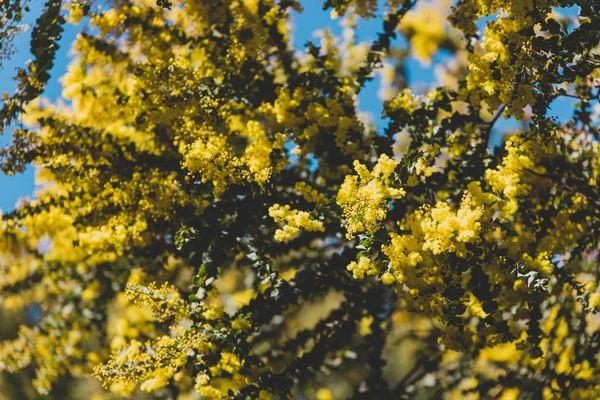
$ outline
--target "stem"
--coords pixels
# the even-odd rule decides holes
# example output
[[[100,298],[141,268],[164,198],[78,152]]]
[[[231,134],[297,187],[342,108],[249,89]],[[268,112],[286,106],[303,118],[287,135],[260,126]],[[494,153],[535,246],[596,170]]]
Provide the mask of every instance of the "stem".
[[[482,136],[487,147],[488,145],[489,147],[489,141],[493,127],[503,113],[506,107],[506,104],[502,104],[495,113],[491,121],[485,124],[489,125],[488,126],[487,129],[483,131],[483,135]]]

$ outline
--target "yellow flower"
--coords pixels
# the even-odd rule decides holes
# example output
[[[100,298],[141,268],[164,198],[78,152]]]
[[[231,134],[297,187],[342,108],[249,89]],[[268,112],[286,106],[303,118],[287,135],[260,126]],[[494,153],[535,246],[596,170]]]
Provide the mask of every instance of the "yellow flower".
[[[279,204],[275,204],[269,208],[269,215],[277,222],[287,222],[282,228],[276,230],[275,235],[275,240],[286,242],[290,240],[302,230],[302,229],[311,232],[317,231],[322,232],[325,230],[323,222],[311,219],[310,214],[304,211],[292,210],[289,205],[281,206]]]
[[[347,175],[337,194],[337,204],[341,206],[345,220],[344,224],[349,238],[360,232],[375,232],[381,227],[381,223],[386,217],[389,206],[389,200],[402,198],[405,194],[404,188],[395,187],[391,177],[398,164],[383,153],[371,172],[361,163],[355,160],[354,169],[358,175]]]
[[[353,277],[356,279],[364,279],[365,275],[376,275],[378,271],[376,264],[371,261],[368,257],[360,257],[359,262],[352,262],[347,266],[347,270],[353,273]]]

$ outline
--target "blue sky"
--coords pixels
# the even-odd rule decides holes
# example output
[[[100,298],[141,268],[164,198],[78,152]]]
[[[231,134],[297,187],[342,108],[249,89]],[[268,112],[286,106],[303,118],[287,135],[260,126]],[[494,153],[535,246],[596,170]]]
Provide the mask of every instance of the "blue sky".
[[[299,49],[303,49],[307,40],[319,41],[314,36],[314,30],[329,27],[336,36],[341,34],[340,20],[331,20],[329,11],[325,12],[321,9],[322,1],[310,0],[304,2],[304,13],[293,13],[294,33],[294,45]],[[29,167],[25,172],[14,176],[6,176],[0,172],[0,210],[11,211],[20,197],[27,196],[31,197],[34,190],[34,167]],[[70,59],[68,55],[70,47],[79,29],[66,23],[61,42],[61,47],[57,55],[54,67],[51,72],[51,78],[43,95],[54,101],[60,96],[61,88],[58,78],[64,74]],[[29,50],[30,31],[17,37],[14,43],[19,51],[12,59],[5,63],[0,71],[0,92],[13,91],[16,85],[11,79],[17,66],[23,66],[31,56]],[[361,110],[370,113],[379,130],[383,129],[384,121],[380,120],[382,103],[377,94],[379,87],[379,77],[366,84],[360,95],[359,102]],[[429,67],[424,67],[414,59],[408,58],[407,67],[411,86],[434,81],[434,65],[444,61],[443,54],[438,54]],[[382,28],[382,18],[358,21],[358,40],[371,42]],[[570,117],[573,109],[574,99],[562,97],[551,104],[550,115],[554,115],[564,120]],[[32,12],[27,15],[25,22],[31,26],[40,11],[41,2],[31,2]],[[500,132],[519,126],[515,121],[506,121],[500,120],[496,129]],[[10,137],[6,134],[0,137],[0,145],[4,145],[10,141]],[[481,20],[481,29],[485,21]],[[402,42],[396,41],[395,46]],[[575,14],[577,10],[570,10]]]
[[[0,210],[7,212],[13,210],[19,198],[26,196],[32,197],[34,189],[34,168],[30,166],[24,173],[8,176],[0,172]],[[58,78],[64,74],[69,60],[68,53],[71,45],[80,29],[76,27],[65,23],[59,50],[57,54],[54,67],[51,72],[51,78],[46,87],[44,94],[47,98],[54,100],[60,97],[61,87]],[[8,61],[3,60],[3,65],[0,71],[0,92],[8,91],[12,93],[16,87],[16,83],[12,78],[15,74],[17,66],[23,67],[31,55],[29,51],[29,44],[31,32],[31,28],[27,32],[16,37],[13,43],[19,51]],[[41,6],[43,2],[35,1],[29,3],[32,12],[26,14],[23,22],[32,27],[35,20],[41,12]],[[0,138],[0,145],[4,146],[10,142],[10,132],[5,132]]]

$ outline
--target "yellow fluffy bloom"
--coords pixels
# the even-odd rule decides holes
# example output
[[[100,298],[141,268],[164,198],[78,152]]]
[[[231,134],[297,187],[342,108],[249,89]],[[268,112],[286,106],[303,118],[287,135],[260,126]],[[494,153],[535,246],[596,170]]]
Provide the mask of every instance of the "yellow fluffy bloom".
[[[430,65],[433,54],[439,49],[441,43],[446,36],[446,29],[447,23],[444,17],[450,3],[445,1],[441,4],[432,4],[428,2],[419,2],[416,8],[407,13],[401,21],[399,25],[400,31],[409,36],[411,54],[423,65]]]
[[[593,310],[600,310],[600,294],[599,292],[595,292],[591,294],[590,295],[588,301],[588,307]]]
[[[529,194],[533,188],[532,183],[539,185],[545,184],[546,180],[542,177],[544,170],[536,165],[536,160],[545,153],[549,143],[542,143],[538,140],[533,139],[525,140],[520,137],[514,137],[507,141],[505,147],[507,151],[507,155],[503,158],[502,163],[495,169],[488,169],[485,173],[485,178],[487,182],[496,193],[502,194],[502,217],[508,218],[517,212],[520,199]]]
[[[464,252],[464,247],[460,244],[465,243],[472,243],[478,240],[481,229],[481,219],[484,213],[484,206],[475,202],[471,194],[467,191],[463,197],[459,209],[455,212],[448,203],[443,202],[439,202],[433,207],[425,207],[408,218],[406,225],[410,227],[413,232],[418,232],[424,239],[423,250],[428,250],[436,255],[445,252]]]
[[[374,232],[378,230],[385,219],[389,208],[388,202],[393,199],[401,199],[405,194],[404,189],[395,186],[390,177],[398,164],[383,153],[371,172],[362,164],[355,160],[354,167],[357,175],[347,175],[337,194],[337,204],[341,206],[345,220],[344,224],[347,230],[347,236],[351,238],[358,232]]]
[[[465,243],[475,243],[480,239],[483,223],[491,217],[491,211],[485,207],[492,203],[495,197],[482,192],[479,182],[472,182],[468,186],[456,212],[447,202],[439,202],[433,207],[426,205],[412,213],[400,224],[401,228],[410,232],[405,234],[390,233],[390,242],[382,247],[383,253],[390,259],[390,270],[385,273],[382,279],[385,284],[403,283],[408,272],[413,269],[431,255],[438,255],[449,252],[461,255],[465,254]]]
[[[272,163],[272,152],[277,151],[282,158],[283,156],[282,150],[285,143],[285,136],[279,133],[275,134],[273,140],[269,139],[266,132],[258,122],[250,121],[244,126],[233,125],[242,129],[238,137],[248,140],[248,144],[243,150],[243,154],[237,155],[241,150],[232,145],[232,139],[227,135],[215,132],[212,128],[204,127],[199,130],[199,137],[194,143],[182,147],[184,158],[183,164],[192,174],[199,173],[203,182],[211,182],[213,186],[213,192],[215,196],[219,196],[232,184],[241,184],[247,181],[252,181],[262,184],[269,180],[272,174],[280,171],[287,165],[287,161]],[[236,124],[236,120],[231,118],[232,124]]]
[[[352,272],[354,279],[364,279],[366,275],[376,275],[378,272],[377,265],[371,261],[368,257],[360,257],[358,263],[352,261],[347,267],[348,271]]]
[[[188,314],[189,309],[183,300],[182,300],[178,291],[175,287],[164,283],[161,287],[157,288],[155,283],[151,283],[148,287],[137,284],[128,284],[126,288],[127,296],[128,300],[135,304],[149,306],[153,313],[153,317],[159,321],[163,322],[169,318],[173,317],[179,319]]]
[[[277,222],[285,222],[286,224],[281,228],[276,230],[275,235],[275,239],[279,241],[286,242],[290,240],[302,230],[312,232],[317,231],[322,233],[325,229],[323,222],[312,219],[309,213],[305,211],[292,210],[289,205],[282,206],[277,203],[269,208],[269,215]]]
[[[245,363],[234,354],[225,350],[216,364],[209,367],[210,377],[206,374],[202,373],[197,376],[195,388],[198,393],[207,398],[213,400],[230,398],[227,394],[230,390],[238,390],[249,383],[248,379],[239,372]]]
[[[307,201],[311,203],[323,203],[327,201],[326,196],[319,192],[308,184],[304,182],[298,182],[295,186],[296,191]]]

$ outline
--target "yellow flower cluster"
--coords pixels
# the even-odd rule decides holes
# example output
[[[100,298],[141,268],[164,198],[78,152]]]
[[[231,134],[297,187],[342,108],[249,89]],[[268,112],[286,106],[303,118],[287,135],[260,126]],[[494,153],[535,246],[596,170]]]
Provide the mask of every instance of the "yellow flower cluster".
[[[230,28],[231,46],[228,52],[228,56],[236,64],[240,64],[249,58],[254,59],[261,56],[260,54],[268,37],[268,32],[263,25],[263,22],[258,14],[258,2],[246,0],[242,2],[235,1],[230,3],[230,8],[235,18]]]
[[[413,94],[410,88],[406,88],[399,92],[397,96],[392,99],[385,104],[386,111],[388,114],[399,110],[402,110],[409,114],[410,114],[417,108],[420,101],[420,96]]]
[[[278,7],[273,0],[260,1],[255,0],[228,1],[229,12],[233,17],[233,21],[229,22],[229,33],[230,41],[226,59],[233,65],[239,65],[250,59],[260,59],[267,50],[265,46],[269,39],[271,32],[275,31],[287,41],[289,35],[287,21],[287,10]],[[301,11],[302,6],[294,1],[288,5],[297,11]],[[208,8],[203,13],[222,14]],[[262,9],[259,10],[259,4]]]
[[[120,215],[112,218],[104,225],[97,227],[88,226],[84,231],[79,233],[79,243],[81,247],[91,254],[95,252],[109,252],[116,255],[123,255],[125,244],[130,244],[141,245],[146,242],[143,234],[147,228],[147,222],[143,220],[137,219],[131,222],[125,215]]]
[[[327,197],[323,194],[318,191],[308,184],[304,182],[298,182],[295,186],[296,192],[304,198],[308,203],[322,204],[327,202]]]
[[[502,214],[503,218],[508,218],[518,210],[519,199],[529,194],[532,188],[531,182],[534,181],[539,184],[543,181],[537,175],[543,174],[544,169],[536,166],[536,155],[543,151],[543,145],[536,140],[525,140],[520,137],[513,137],[507,141],[505,147],[507,151],[507,155],[503,158],[502,164],[495,169],[486,169],[485,178],[487,182],[494,191],[502,195],[503,199],[502,206]]]
[[[404,270],[408,268],[415,268],[423,259],[422,252],[422,246],[415,238],[410,235],[399,235],[395,233],[390,233],[390,244],[383,246],[383,253],[390,259],[390,271],[387,271],[382,278],[383,283],[389,285],[404,283],[405,278],[404,274]]]
[[[99,14],[94,16],[91,20],[91,24],[99,28],[101,36],[105,36],[116,28],[126,18],[125,14],[121,15],[115,9],[111,9]]]
[[[345,155],[354,155],[359,149],[359,142],[354,142],[348,143],[349,135],[351,131],[362,133],[364,129],[361,122],[356,118],[349,117],[345,111],[342,103],[336,100],[329,98],[325,100],[325,104],[314,102],[310,103],[305,114],[306,119],[310,124],[302,133],[301,138],[312,145],[313,147],[319,133],[323,130],[330,130],[334,132],[336,145]]]
[[[53,381],[59,376],[67,371],[73,361],[80,359],[82,354],[81,343],[89,334],[84,335],[78,328],[68,332],[64,332],[59,329],[51,329],[47,332],[43,332],[38,328],[31,328],[21,324],[17,339],[1,342],[0,347],[0,369],[9,372],[16,372],[32,364],[36,366],[35,377],[31,383],[40,394],[48,394],[51,390]]]
[[[183,165],[193,174],[198,172],[203,182],[212,182],[214,195],[218,197],[223,193],[230,184],[239,184],[249,180],[262,184],[269,180],[272,173],[281,171],[287,163],[286,161],[273,163],[271,159],[273,151],[278,151],[281,159],[286,137],[280,133],[275,134],[273,140],[269,139],[266,132],[257,121],[249,121],[240,134],[240,138],[249,140],[249,144],[244,148],[241,156],[236,155],[241,149],[236,150],[231,144],[231,140],[227,135],[217,133],[207,128],[201,130],[198,138],[194,143],[183,148],[184,158]]]
[[[347,111],[349,107],[354,107],[356,95],[350,85],[341,88],[337,98],[327,98],[321,102],[317,98],[319,93],[301,88],[297,88],[291,94],[288,88],[279,88],[277,99],[272,103],[265,103],[261,105],[261,110],[268,119],[270,128],[274,130],[291,130],[297,132],[296,137],[301,155],[306,155],[315,151],[315,147],[319,139],[333,132],[336,147],[344,154],[358,158],[364,156],[364,148],[370,141],[370,136],[365,134],[365,126],[356,115],[349,115]]]
[[[279,124],[285,124],[293,129],[299,127],[303,120],[303,118],[295,113],[296,109],[300,107],[301,103],[306,97],[306,91],[301,88],[296,89],[292,94],[287,87],[283,87],[277,90],[277,97],[273,103],[265,103],[260,106],[263,112],[273,118],[273,122]]]
[[[80,22],[84,15],[83,5],[79,3],[73,3],[68,7],[69,13],[69,17],[68,15],[67,21],[73,24],[77,24]]]
[[[467,312],[469,315],[477,317],[483,319],[489,315],[483,311],[482,304],[472,292],[468,292],[467,296],[467,301],[465,302],[467,307]]]
[[[597,311],[600,311],[600,292],[594,292],[590,294],[588,301],[588,305],[589,309]]]
[[[406,271],[416,267],[422,261],[431,259],[431,255],[437,255],[450,252],[463,257],[466,252],[465,243],[475,243],[479,240],[482,229],[482,223],[491,216],[485,207],[494,201],[494,196],[482,193],[479,182],[471,182],[468,187],[456,212],[447,202],[438,202],[434,207],[424,206],[411,214],[400,224],[401,228],[411,233],[405,234],[390,233],[390,244],[384,245],[382,249],[384,253],[390,260],[389,272],[391,276],[386,275],[385,284],[404,283]],[[419,282],[411,282],[412,287],[419,286]]]
[[[214,288],[208,292],[205,299],[202,301],[201,305],[203,309],[202,316],[208,320],[215,320],[220,318],[223,316],[224,312],[223,302],[221,300],[219,291],[215,288]]]
[[[535,50],[530,42],[531,36],[523,33],[533,29],[535,22],[533,15],[544,15],[550,11],[553,1],[538,3],[532,0],[519,1],[497,0],[468,0],[454,7],[450,20],[454,26],[471,36],[475,35],[477,30],[475,23],[479,18],[490,15],[497,15],[496,20],[488,23],[483,36],[480,53],[475,52],[469,55],[469,73],[466,86],[461,92],[462,97],[478,107],[483,100],[493,111],[503,103],[508,104],[507,115],[512,115],[521,120],[524,116],[523,108],[535,102],[533,83],[539,79],[536,72],[539,68],[532,54]],[[523,70],[529,71],[527,79],[521,80]]]
[[[447,23],[444,17],[449,6],[449,2],[443,0],[442,4],[432,4],[429,2],[419,2],[416,7],[407,13],[401,20],[399,26],[399,30],[409,37],[411,54],[423,65],[430,65],[433,54],[438,50],[441,43],[446,37],[446,27]]]
[[[108,304],[107,331],[107,335],[110,339],[109,345],[111,350],[118,350],[127,344],[130,340],[139,338],[142,335],[146,335],[151,336],[155,335],[152,312],[149,307],[133,304],[127,299],[126,293],[120,292]],[[131,271],[126,284],[138,284],[143,280],[145,275],[141,268],[136,268]],[[93,285],[82,294],[93,299],[100,294],[99,291],[103,288],[99,285]],[[98,364],[99,360],[94,363]]]
[[[286,242],[290,240],[302,230],[312,232],[316,231],[321,232],[326,231],[323,222],[312,219],[308,212],[291,209],[289,205],[282,206],[278,204],[275,204],[269,208],[269,215],[273,218],[275,222],[285,222],[286,224],[281,228],[276,230],[275,235],[275,239],[279,241]]]
[[[248,378],[239,373],[244,364],[236,355],[230,352],[223,351],[217,364],[209,367],[210,376],[204,373],[200,374],[196,377],[196,384],[195,388],[198,393],[211,400],[217,400],[230,398],[228,392],[231,390],[235,391],[240,389],[249,383]]]
[[[428,146],[427,150],[424,155],[418,157],[413,166],[416,175],[421,175],[426,177],[430,176],[434,172],[434,168],[431,165],[437,155],[439,155],[441,151],[440,145],[434,144],[436,145]]]
[[[131,393],[135,388],[137,382],[142,381],[140,388],[149,392],[166,386],[173,377],[186,363],[190,354],[205,354],[214,351],[214,346],[207,341],[203,333],[198,332],[185,331],[182,327],[173,328],[174,333],[172,336],[164,335],[152,342],[143,343],[137,340],[133,340],[125,347],[113,354],[108,362],[95,368],[95,375],[102,380],[103,386],[124,395]]]
[[[386,217],[389,206],[388,202],[393,199],[401,199],[405,194],[405,190],[394,186],[392,175],[396,169],[397,163],[384,154],[379,157],[378,161],[371,172],[358,161],[354,161],[354,169],[358,175],[347,175],[337,194],[337,204],[343,209],[344,223],[349,238],[360,232],[375,232],[381,227],[381,223]]]
[[[354,279],[364,279],[366,275],[375,275],[379,272],[377,266],[370,258],[362,256],[364,257],[360,257],[358,263],[353,261],[347,267],[348,271],[352,272]]]
[[[344,1],[339,1],[331,2],[334,4],[335,14],[343,16],[350,10],[357,15],[361,17],[366,19],[370,18],[375,17],[375,13],[378,9],[378,4],[377,0],[348,0]]]
[[[567,381],[573,378],[581,382],[591,381],[589,384],[573,386],[561,382],[556,378],[549,379],[542,385],[540,398],[544,400],[553,400],[567,398],[596,398],[595,394],[600,389],[600,385],[592,381],[598,372],[598,367],[586,357],[576,356],[575,348],[576,344],[571,336],[573,327],[569,315],[563,312],[564,308],[557,304],[549,310],[548,315],[545,315],[541,324],[542,332],[542,338],[538,346],[541,351],[541,357],[532,357],[525,352],[518,350],[515,343],[507,343],[483,349],[478,358],[478,365],[488,372],[500,368],[514,371],[526,367],[540,372],[556,374]],[[521,337],[517,343],[525,341],[528,335],[526,331],[522,331]]]
[[[127,298],[130,302],[139,306],[147,306],[152,310],[153,316],[158,322],[163,322],[171,318],[180,319],[189,314],[189,308],[180,296],[179,291],[174,286],[169,285],[165,282],[159,289],[154,282],[146,287],[138,284],[128,283],[126,289]]]

